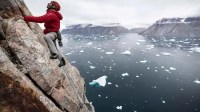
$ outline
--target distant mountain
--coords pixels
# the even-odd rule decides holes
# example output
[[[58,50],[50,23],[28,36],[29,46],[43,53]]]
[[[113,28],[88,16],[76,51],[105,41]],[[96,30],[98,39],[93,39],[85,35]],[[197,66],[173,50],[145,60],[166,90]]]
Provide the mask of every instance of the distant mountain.
[[[119,35],[127,33],[129,33],[129,30],[127,28],[123,27],[118,24],[114,23],[114,24],[101,25],[85,24],[80,24],[68,26],[66,26],[66,28],[61,31],[62,34],[66,34],[81,35]]]
[[[158,21],[144,31],[139,34],[149,37],[165,37],[170,38],[174,37],[189,38],[199,38],[200,36],[200,17],[190,17],[186,18],[165,18]]]
[[[144,31],[145,30],[147,29],[145,28],[132,28],[134,29],[130,29],[129,32],[132,33],[140,33]]]

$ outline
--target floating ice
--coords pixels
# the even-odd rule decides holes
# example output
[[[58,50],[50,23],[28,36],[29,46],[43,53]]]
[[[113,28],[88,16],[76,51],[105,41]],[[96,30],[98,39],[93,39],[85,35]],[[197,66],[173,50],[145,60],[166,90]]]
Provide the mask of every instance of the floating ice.
[[[176,70],[176,68],[172,67],[168,68],[171,70]]]
[[[97,68],[94,66],[90,66],[91,69]]]
[[[100,93],[98,96],[99,97],[101,97]]]
[[[115,87],[119,87],[116,83],[115,86]]]
[[[162,103],[166,104],[165,103],[167,102],[163,100],[162,99]]]
[[[162,54],[166,56],[170,56],[172,54],[167,52],[162,52]]]
[[[157,54],[155,55],[158,57],[161,55]]]
[[[131,52],[128,50],[125,51],[121,54],[127,55],[131,55]]]
[[[140,45],[140,43],[138,42],[135,44]]]
[[[140,63],[146,63],[148,61],[146,60],[142,60],[144,61],[140,61]]]
[[[122,76],[124,77],[125,76],[129,76],[129,74],[127,73],[123,73]]]
[[[121,110],[122,110],[122,106],[117,106],[116,109]]]
[[[85,51],[81,50],[79,51],[82,53]]]
[[[147,67],[148,71],[150,68],[151,67]]]
[[[106,52],[106,54],[113,54],[113,52]]]
[[[145,42],[147,40],[137,40],[140,42]]]
[[[149,50],[154,48],[154,45],[148,45],[147,44],[146,49],[150,49]]]
[[[111,85],[113,83],[109,82],[108,81],[108,85]]]
[[[200,84],[200,82],[197,78],[194,82],[193,80],[194,83],[199,84]]]
[[[68,53],[64,55],[68,55],[67,56],[72,54],[73,53]]]
[[[91,82],[89,82],[89,85],[95,87],[101,87],[99,86],[105,87],[106,83],[106,80],[107,76],[103,76],[99,78],[95,80],[94,80]]]
[[[195,47],[193,48],[189,49],[193,51],[196,52],[200,52],[200,47]]]
[[[87,44],[88,46],[92,45],[92,42],[88,42]]]
[[[136,78],[139,78],[139,75],[137,75]]]

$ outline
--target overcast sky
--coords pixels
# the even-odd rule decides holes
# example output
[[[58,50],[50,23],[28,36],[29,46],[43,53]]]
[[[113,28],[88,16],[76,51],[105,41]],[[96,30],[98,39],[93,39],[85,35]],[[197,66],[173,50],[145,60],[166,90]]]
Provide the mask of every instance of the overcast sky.
[[[199,16],[200,14],[200,0],[54,0],[61,4],[61,12],[64,18],[62,22],[63,25],[67,25],[83,23],[103,24],[112,23],[119,23],[125,26],[130,27],[146,27],[152,24],[156,21],[163,18],[176,17],[180,17]],[[46,6],[49,1],[50,3],[50,0],[24,0],[27,5],[32,13],[33,15],[38,16],[42,15],[46,13]]]

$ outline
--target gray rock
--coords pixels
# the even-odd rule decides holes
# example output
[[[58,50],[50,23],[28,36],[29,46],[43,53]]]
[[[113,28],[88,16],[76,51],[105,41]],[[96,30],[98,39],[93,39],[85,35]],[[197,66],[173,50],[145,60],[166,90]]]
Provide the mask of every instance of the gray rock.
[[[66,60],[66,66],[59,68],[58,66],[59,60],[49,60],[50,53],[44,40],[43,37],[42,31],[38,24],[32,23],[27,23],[23,20],[17,19],[16,17],[18,14],[23,15],[32,15],[29,11],[22,0],[5,0],[0,2],[1,11],[5,12],[0,14],[5,23],[2,28],[5,34],[6,41],[0,40],[0,70],[1,82],[5,82],[7,84],[0,84],[0,111],[30,112],[34,110],[40,112],[59,112],[63,111],[74,112],[94,112],[94,107],[90,104],[85,96],[85,83],[83,79],[80,75],[79,71]],[[6,95],[14,97],[8,101],[12,102],[12,106],[6,103],[8,105],[4,105],[7,99]],[[4,7],[10,7],[9,11]],[[13,91],[17,94],[12,93]]]

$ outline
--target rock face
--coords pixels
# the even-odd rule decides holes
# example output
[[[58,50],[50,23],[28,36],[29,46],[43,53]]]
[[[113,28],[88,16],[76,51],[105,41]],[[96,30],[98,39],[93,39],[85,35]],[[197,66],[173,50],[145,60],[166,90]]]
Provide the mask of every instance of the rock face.
[[[77,24],[79,25],[75,25],[67,26],[64,30],[63,29],[61,33],[64,34],[80,35],[84,35],[88,36],[95,35],[120,35],[125,33],[129,33],[129,30],[123,27],[118,24],[101,25],[85,24]]]
[[[17,18],[17,15],[31,15],[28,9],[22,0],[1,0],[0,3],[0,112],[94,112],[94,108],[88,101],[85,95],[85,83],[83,79],[80,75],[79,71],[66,60],[66,66],[59,68],[58,66],[59,60],[49,60],[50,53],[48,48],[43,38],[42,30],[37,24],[33,23],[27,23],[23,20]]]
[[[200,36],[200,17],[190,17],[186,18],[167,18],[157,21],[151,26],[147,29],[141,33],[140,34],[145,36],[152,37],[166,37],[171,38],[171,37],[188,38],[199,38]]]

